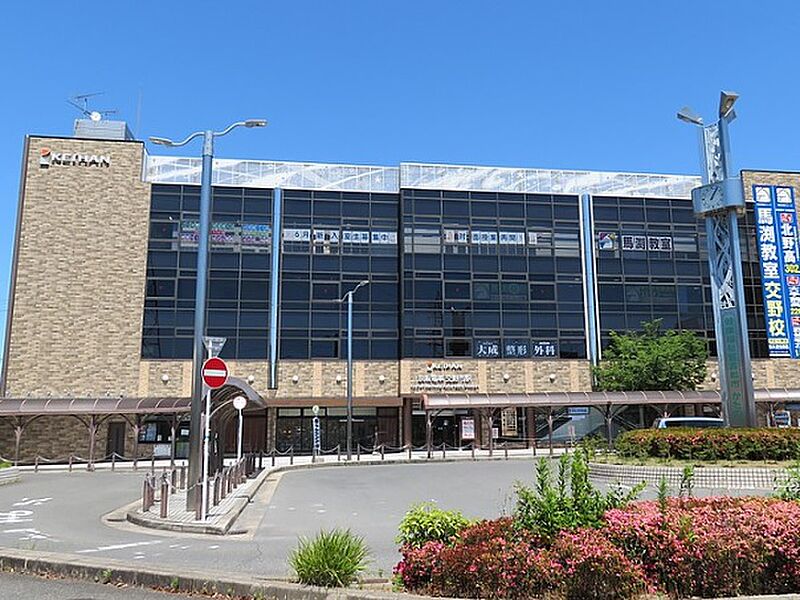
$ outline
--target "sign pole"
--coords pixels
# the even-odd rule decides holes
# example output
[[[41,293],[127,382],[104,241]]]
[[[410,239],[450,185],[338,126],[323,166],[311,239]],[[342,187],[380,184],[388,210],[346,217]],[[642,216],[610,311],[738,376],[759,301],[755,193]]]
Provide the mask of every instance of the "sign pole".
[[[756,427],[756,413],[744,295],[741,253],[738,224],[738,215],[746,209],[740,179],[730,176],[730,152],[728,136],[728,124],[736,117],[732,106],[739,95],[723,92],[721,96],[718,121],[704,126],[702,120],[685,108],[678,113],[679,118],[699,126],[702,160],[702,179],[704,184],[691,192],[696,217],[705,219],[709,259],[709,270],[711,282],[723,417],[726,425],[736,427]]]
[[[202,492],[202,504],[201,513],[203,521],[207,519],[208,505],[208,483],[209,461],[210,422],[211,390],[209,389],[206,394],[205,407],[204,439],[203,450],[202,477],[203,481]]]

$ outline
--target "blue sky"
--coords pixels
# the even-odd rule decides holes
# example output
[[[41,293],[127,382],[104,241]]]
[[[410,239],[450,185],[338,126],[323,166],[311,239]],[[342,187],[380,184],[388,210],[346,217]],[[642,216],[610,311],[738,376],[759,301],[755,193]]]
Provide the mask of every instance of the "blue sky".
[[[218,156],[383,164],[414,161],[673,173],[698,173],[695,132],[675,119],[675,111],[686,103],[710,118],[715,112],[721,88],[741,93],[731,137],[735,168],[800,169],[798,110],[800,7],[795,0],[760,3],[749,1],[510,1],[434,0],[190,2],[141,0],[134,2],[6,2],[0,9],[0,115],[0,312],[0,332],[5,324],[21,151],[25,133],[69,135],[76,112],[65,100],[73,94],[104,91],[94,107],[118,110],[140,137],[155,135],[178,137],[199,128],[218,128],[244,116],[270,119],[268,130],[235,133],[217,144]]]

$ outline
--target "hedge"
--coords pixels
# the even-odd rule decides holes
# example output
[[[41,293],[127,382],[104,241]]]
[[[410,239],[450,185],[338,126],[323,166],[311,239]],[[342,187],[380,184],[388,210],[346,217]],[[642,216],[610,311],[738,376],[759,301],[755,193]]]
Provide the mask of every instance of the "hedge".
[[[717,428],[694,429],[690,428],[672,428],[668,429],[657,429],[635,430],[622,433],[616,440],[616,450],[622,456],[627,457],[644,458],[648,457],[703,460],[793,460],[800,459],[800,429],[791,429],[763,428],[753,429],[733,428],[729,429]]]
[[[604,523],[598,529],[586,528],[561,532],[552,540],[544,540],[517,528],[509,518],[484,522],[465,528],[450,546],[434,540],[420,547],[403,546],[401,562],[395,568],[395,575],[407,591],[435,596],[514,600],[552,599],[567,600],[633,600],[645,592],[667,594],[673,598],[707,598],[754,594],[780,594],[800,591],[800,503],[772,499],[719,497],[699,499],[670,498],[662,505],[654,501],[640,502],[606,512]]]

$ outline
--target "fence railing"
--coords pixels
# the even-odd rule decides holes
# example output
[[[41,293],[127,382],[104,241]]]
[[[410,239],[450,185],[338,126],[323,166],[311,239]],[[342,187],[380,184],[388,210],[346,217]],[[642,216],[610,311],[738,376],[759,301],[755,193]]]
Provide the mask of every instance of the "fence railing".
[[[168,518],[170,497],[180,490],[186,493],[196,489],[194,510],[196,520],[201,520],[203,488],[204,484],[201,478],[196,484],[187,487],[186,466],[181,466],[173,469],[163,468],[159,475],[153,470],[144,476],[142,495],[142,512],[150,512],[155,504],[159,504],[159,516],[163,519]],[[248,479],[252,475],[263,468],[263,452],[257,455],[253,453],[244,455],[241,459],[230,465],[224,467],[208,478],[205,483],[208,487],[208,494],[209,506],[216,506]]]

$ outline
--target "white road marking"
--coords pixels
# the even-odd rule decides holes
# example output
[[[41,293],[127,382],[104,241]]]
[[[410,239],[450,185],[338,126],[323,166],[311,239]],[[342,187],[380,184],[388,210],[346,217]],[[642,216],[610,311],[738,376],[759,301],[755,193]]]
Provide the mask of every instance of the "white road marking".
[[[13,504],[12,506],[18,507],[25,506],[38,506],[53,499],[52,497],[38,498],[30,499],[26,497],[20,501]]]
[[[15,510],[17,511],[0,512],[0,524],[31,522],[33,518],[27,518],[33,516],[33,511],[27,510]]]
[[[95,548],[76,551],[76,553],[84,553],[86,554],[99,552],[103,551],[124,549],[136,547],[152,545],[161,543],[161,540],[157,540],[153,541],[148,541],[136,542],[125,544],[119,544],[99,547]]]
[[[324,509],[320,509],[316,511],[317,513],[322,514],[328,512]]]
[[[213,545],[209,546],[209,549],[217,549],[221,546],[217,545]]]

